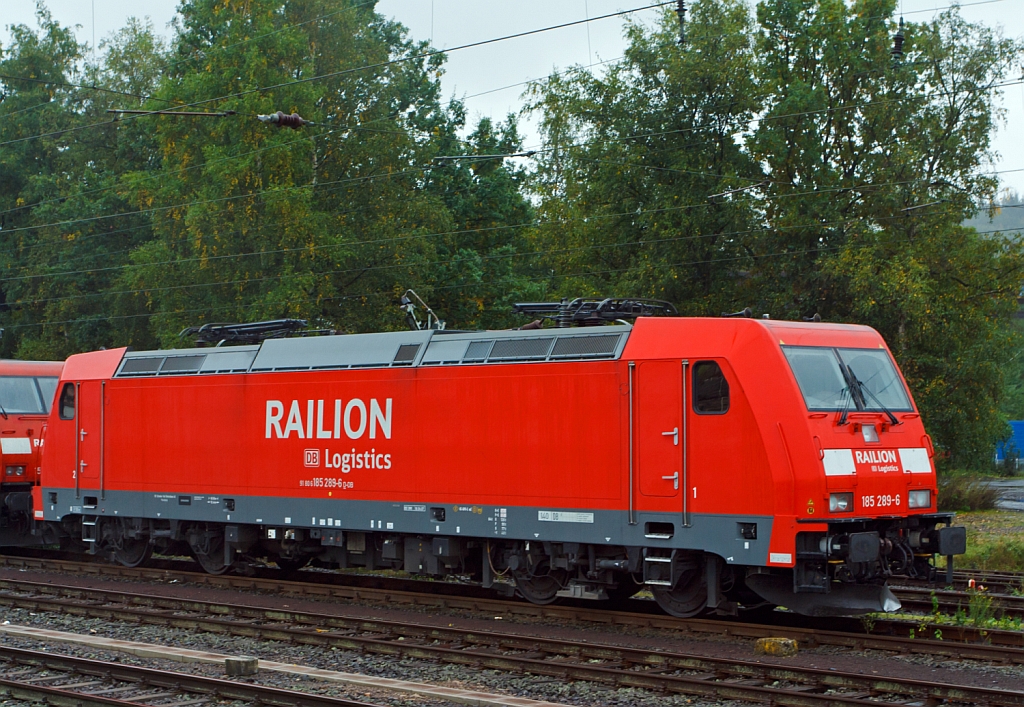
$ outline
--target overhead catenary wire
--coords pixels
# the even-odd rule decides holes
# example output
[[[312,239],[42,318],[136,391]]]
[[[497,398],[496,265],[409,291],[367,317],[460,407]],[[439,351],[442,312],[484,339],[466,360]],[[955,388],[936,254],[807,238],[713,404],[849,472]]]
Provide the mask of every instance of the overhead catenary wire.
[[[238,311],[238,304],[215,307],[208,307],[162,312],[148,312],[139,314],[102,316],[95,317],[8,325],[6,329],[40,328],[50,326],[62,326],[70,324],[84,324],[136,319],[147,319],[160,316],[164,317],[191,314],[208,314],[227,311]],[[787,250],[753,256],[746,255],[723,258],[712,258],[694,261],[667,263],[662,267],[674,268],[757,259],[805,255],[810,253],[835,251],[845,246],[826,246],[798,251]],[[582,272],[554,274],[534,277],[517,277],[494,281],[491,285],[514,284],[613,274],[630,271],[631,267]],[[317,300],[321,302],[342,301],[350,300],[361,301],[377,297],[394,297],[395,293],[391,289],[368,292],[324,296]],[[431,292],[449,291],[481,286],[478,282],[451,285],[441,285],[431,286]],[[288,306],[294,303],[287,301],[276,301],[259,303]]]
[[[17,306],[32,306],[54,302],[69,302],[110,296],[133,295],[152,295],[158,293],[252,284],[293,279],[320,278],[328,276],[396,270],[445,264],[450,263],[448,259],[359,267],[321,271],[298,272],[249,278],[140,288],[20,301],[16,300],[8,304],[12,309]],[[765,232],[776,232],[790,230],[804,230],[806,226],[770,227],[722,233],[706,233],[695,235],[621,242],[591,244],[558,249],[547,249],[525,252],[489,254],[480,256],[483,261],[534,257],[542,255],[555,255],[575,252],[622,248],[630,246],[647,246]],[[801,251],[786,251],[796,254],[806,254],[831,251],[844,245],[820,247]],[[858,223],[862,219],[845,219],[841,221],[819,224],[825,226],[840,226]],[[755,261],[763,256],[757,254],[748,254],[739,258]],[[897,219],[899,215],[877,219],[883,221]],[[664,264],[659,267],[677,267],[678,264]],[[985,231],[978,234],[992,234],[1000,231]]]
[[[177,104],[179,108],[190,108],[211,103],[270,91],[338,77],[371,69],[377,69],[411,61],[421,60],[458,51],[574,26],[660,7],[670,4],[676,0],[665,1],[585,19],[572,21],[507,35],[468,43],[445,49],[439,49],[360,66],[261,87],[257,87],[188,103]],[[0,147],[27,141],[60,135],[110,124],[115,121],[104,121],[0,142]],[[142,114],[128,117],[130,119],[138,119],[146,116]]]
[[[363,241],[324,245],[303,246],[287,249],[264,250],[244,253],[175,260],[144,264],[126,264],[101,268],[14,275],[3,278],[8,282],[31,279],[42,279],[69,275],[88,274],[137,267],[204,261],[253,257],[291,252],[312,252],[326,248],[352,247],[361,245],[390,243],[419,238],[429,238],[462,233],[483,232],[541,226],[536,220],[517,224],[509,224],[479,229],[469,229],[465,231],[448,231],[430,234],[414,233],[410,235]],[[852,191],[861,191],[913,184],[919,180],[905,180],[893,182],[834,187],[825,189],[814,189],[807,191],[760,195],[760,199],[767,200]],[[699,203],[654,209],[634,210],[606,215],[598,214],[560,222],[565,223],[580,220],[621,217],[631,217],[645,214],[670,212],[710,206],[710,202]],[[1019,172],[1024,169],[994,171],[987,174],[1001,174]],[[120,231],[132,231],[150,227],[148,223]],[[361,180],[357,178],[351,180],[338,180],[338,185]],[[115,235],[116,231],[94,234],[98,236]],[[722,178],[731,176],[707,173],[707,176]],[[403,173],[391,173],[375,177],[399,176]],[[228,235],[239,235],[240,231],[229,231]],[[103,253],[98,256],[108,257],[111,253]],[[752,187],[747,187],[736,191],[744,191]],[[41,244],[49,247],[53,244]],[[373,175],[362,180],[370,179]]]
[[[663,169],[656,166],[650,165],[645,165],[633,164],[629,166],[641,168],[656,169]],[[709,174],[709,176],[725,177],[727,175],[719,175]],[[193,202],[196,203],[201,203],[199,202]],[[225,159],[230,159],[229,157]],[[174,207],[169,207],[172,208]]]
[[[179,259],[145,264],[127,264],[102,268],[11,276],[4,278],[6,282],[102,272],[137,267],[183,263],[199,261],[209,262],[226,259],[232,259],[293,252],[313,252],[326,248],[353,247],[363,245],[375,245],[412,239],[522,228],[535,227],[543,224],[535,220],[526,222],[459,231],[447,231],[429,234],[416,233],[412,235],[326,245],[308,245],[287,249],[276,249],[218,256],[207,255],[200,258]],[[710,206],[710,202],[699,202],[691,204],[651,209],[632,210],[611,214],[598,214],[560,221],[562,223],[620,217],[628,217],[685,210]],[[879,189],[885,187],[912,184],[917,180],[908,180],[852,187],[837,187],[793,193],[766,195],[766,199],[778,199],[855,190]],[[1003,173],[1024,171],[1019,169],[998,172]],[[140,225],[131,230],[145,228],[149,225]],[[237,235],[237,230],[227,233]]]
[[[366,0],[326,14],[308,20],[284,26],[273,31],[252,37],[220,47],[212,47],[206,50],[195,50],[200,56],[190,56],[155,67],[154,72],[162,73],[169,68],[246,44],[250,42],[256,41],[299,27],[363,7],[375,5],[378,0]],[[173,99],[160,98],[150,94],[135,94],[87,84],[80,84],[64,81],[43,80],[34,78],[13,76],[0,74],[0,79],[32,82],[50,85],[102,92],[145,100],[155,100],[175,104]],[[0,119],[20,112],[34,109],[52,103],[52,100],[31,107],[10,113],[0,114]]]
[[[378,0],[369,0],[334,12],[328,13],[305,21],[284,26],[276,30],[220,47],[212,47],[206,50],[200,49],[196,50],[198,56],[192,56],[166,63],[155,69],[159,71],[217,53],[274,35],[368,5],[375,5]],[[64,81],[46,80],[0,74],[0,79],[27,81],[50,85],[102,92],[147,100],[158,100],[172,103],[174,99],[163,99],[150,94],[134,94],[89,84],[80,84]],[[978,2],[963,3],[906,12],[901,11],[901,15],[932,13],[943,10],[1004,2],[1009,0],[983,0]],[[862,20],[887,19],[891,15],[879,15],[857,18]],[[39,106],[48,105],[52,101],[48,101],[22,110],[31,110]],[[15,113],[0,114],[0,118],[9,116]],[[590,65],[605,63],[608,61],[601,61]],[[586,21],[599,18],[588,17]],[[662,5],[673,4],[669,2]],[[444,52],[453,50],[440,50]]]
[[[353,131],[393,132],[397,134],[409,134],[401,131],[379,131],[369,127],[375,123],[396,119],[396,114],[355,124],[335,127],[284,143],[276,143],[241,153],[199,163],[184,168],[154,171],[141,177],[147,181],[162,179],[211,166],[240,159],[274,149],[281,149],[313,140],[323,139],[332,134]],[[534,78],[519,82],[449,100],[439,104],[443,107],[500,91],[550,79],[583,68],[589,68],[621,59],[621,56],[612,59],[600,61],[585,67],[571,67],[544,77]],[[113,185],[60,196],[22,205],[0,212],[0,217],[20,211],[58,202],[63,202],[80,197],[104,193],[118,189],[120,185]],[[1,114],[0,119],[6,116],[12,114]]]
[[[25,306],[121,295],[150,294],[161,292],[256,283],[290,278],[323,277],[330,275],[371,272],[443,264],[446,260],[348,268],[326,271],[310,271],[232,280],[157,287],[150,287],[30,300],[14,300],[7,303],[9,307]],[[838,227],[864,222],[860,216],[829,222],[818,222],[785,226],[766,226],[730,232],[715,232],[686,236],[584,245],[560,250],[547,249],[524,253],[512,253],[479,256],[484,260],[525,257],[599,249],[633,246],[645,246],[710,238],[723,238],[756,233],[772,233]],[[587,223],[603,219],[691,209],[710,205],[702,203],[637,212],[633,211],[556,220],[441,232],[430,234],[413,234],[400,238],[402,240],[495,231],[549,225],[564,225],[574,223]],[[354,243],[346,243],[278,250],[267,253],[238,254],[137,264],[133,267],[147,268],[239,257],[246,255],[261,255],[292,251],[307,252],[314,249],[349,247],[393,242],[400,239],[388,238]],[[874,222],[897,221],[907,217],[902,212],[872,219]],[[53,275],[87,274],[95,271],[56,273]],[[830,250],[823,247],[802,251],[808,253]],[[979,233],[988,234],[1001,231],[994,230]],[[754,260],[760,256],[746,256]],[[124,265],[108,269],[122,269]]]
[[[779,120],[787,118],[799,117],[805,115],[822,114],[840,110],[850,109],[900,101],[893,99],[891,100],[875,101],[815,110],[772,116],[771,115],[762,117],[754,120],[762,121],[773,120]],[[617,138],[617,140],[624,140],[645,137],[653,137],[670,134],[684,132],[701,130],[708,126],[693,126],[688,128],[683,128],[670,131],[655,132]],[[971,92],[988,90],[1000,87],[1020,84],[1022,81],[1011,81],[987,86],[964,89]],[[62,197],[58,197],[49,201],[59,200],[72,198],[89,193],[97,193],[97,189],[92,191]],[[0,212],[0,216],[27,208],[32,208],[32,205],[24,205],[4,212]],[[485,40],[481,42],[465,45],[453,49],[465,48],[493,41],[499,41],[505,38],[499,38],[494,40]],[[640,10],[629,10],[602,16],[590,19],[601,19],[630,12],[638,11]],[[517,37],[526,34],[530,34],[546,30],[551,28],[544,28],[537,30],[533,30],[515,35],[509,35],[509,37]],[[589,19],[564,24],[551,27],[557,28],[590,21]],[[534,152],[542,152],[549,151],[554,148],[544,148],[542,146],[528,151]],[[981,2],[970,4],[990,4],[994,2],[1001,2],[1005,0],[985,0]],[[639,9],[647,9],[664,5],[671,4],[671,2],[665,2],[659,4],[647,6]],[[23,228],[45,228],[53,225],[52,223],[38,226],[27,226]],[[161,111],[146,111],[139,114],[144,115],[157,114]],[[947,95],[946,93],[938,92],[930,95]],[[187,169],[200,168],[203,165],[196,165]],[[453,50],[439,50],[433,53],[440,53]],[[4,232],[11,233],[11,228],[4,231],[0,231],[0,235]],[[357,69],[348,69],[340,73],[359,70]],[[308,79],[302,81],[314,80],[320,77],[311,77]],[[579,145],[561,146],[565,149]],[[407,59],[397,59],[390,63],[407,60]],[[100,191],[116,188],[117,187],[107,187]],[[234,158],[234,156],[221,159],[229,160]],[[266,149],[275,149],[277,146],[272,146]],[[264,89],[252,89],[251,92]],[[111,217],[123,215],[121,214],[111,215]],[[9,143],[0,143],[1,146]],[[354,130],[359,128],[348,128]],[[523,84],[513,84],[517,86]],[[46,202],[36,202],[39,203],[48,203]],[[282,28],[282,31],[288,28]],[[602,64],[607,62],[598,62]],[[525,84],[530,82],[521,82]],[[498,91],[503,89],[494,89]],[[105,124],[115,121],[109,121]],[[191,105],[199,105],[197,104],[188,104]],[[935,10],[927,10],[930,12]],[[574,70],[570,68],[568,71]]]
[[[254,198],[262,195],[275,193],[280,190],[267,190],[209,200],[200,200],[127,212],[33,225],[0,230],[0,235],[15,233],[31,230],[58,227],[101,220],[156,212],[235,199]],[[876,104],[894,102],[887,100],[869,102],[794,113],[761,117],[760,121],[778,120],[806,115],[849,110]],[[695,126],[664,131],[656,131],[594,141],[594,143],[608,143],[696,131],[707,128],[709,126]],[[962,90],[954,93],[987,91],[991,87],[976,87]],[[593,143],[581,143],[558,146],[560,150],[584,146]],[[288,186],[289,190],[315,187],[319,185],[311,184]],[[554,147],[528,150],[538,154],[554,151]],[[1004,82],[1000,86],[1024,84],[1024,80]],[[780,181],[769,178],[768,183],[780,183]],[[943,91],[934,95],[946,95]],[[428,168],[421,166],[420,170]]]

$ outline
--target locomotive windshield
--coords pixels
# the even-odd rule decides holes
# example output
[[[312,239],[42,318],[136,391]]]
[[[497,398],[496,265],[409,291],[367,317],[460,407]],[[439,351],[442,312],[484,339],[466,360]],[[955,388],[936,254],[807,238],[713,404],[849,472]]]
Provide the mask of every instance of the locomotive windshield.
[[[7,413],[48,414],[52,404],[56,389],[58,377],[2,376],[0,380],[0,404]]]
[[[854,409],[868,411],[912,411],[909,397],[887,352],[880,349],[864,349],[784,346],[783,350],[796,378],[808,409],[812,411],[838,411]]]

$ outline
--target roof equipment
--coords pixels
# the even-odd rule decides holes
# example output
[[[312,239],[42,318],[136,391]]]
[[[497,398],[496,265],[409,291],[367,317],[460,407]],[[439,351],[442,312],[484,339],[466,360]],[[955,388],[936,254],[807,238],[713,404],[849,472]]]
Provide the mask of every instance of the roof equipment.
[[[570,301],[566,298],[559,302],[517,303],[513,305],[513,312],[553,320],[559,328],[574,326],[592,326],[614,321],[632,319],[643,316],[678,316],[678,312],[672,304],[661,300],[637,298],[577,298]]]
[[[308,321],[297,319],[280,319],[250,323],[210,323],[197,327],[189,327],[180,332],[179,337],[195,336],[196,346],[214,345],[219,346],[226,343],[239,344],[257,344],[267,339],[280,338],[291,335],[308,326]],[[301,332],[300,336],[317,335],[336,332],[325,330]]]

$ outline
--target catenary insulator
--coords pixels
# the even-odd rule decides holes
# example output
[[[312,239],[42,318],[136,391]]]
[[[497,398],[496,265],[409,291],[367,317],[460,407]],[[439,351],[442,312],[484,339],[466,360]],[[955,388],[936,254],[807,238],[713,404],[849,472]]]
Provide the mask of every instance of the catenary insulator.
[[[276,124],[280,127],[288,127],[294,129],[298,129],[307,125],[315,125],[315,123],[306,120],[296,113],[289,114],[284,114],[281,110],[273,114],[261,114],[257,116],[260,121],[270,123]]]
[[[899,23],[898,31],[894,37],[893,47],[891,51],[891,54],[894,60],[898,61],[903,58],[903,44],[905,39],[904,34],[904,22],[901,16]]]
[[[676,10],[679,21],[679,45],[685,45],[685,23],[686,5],[685,0],[677,0],[677,10]]]

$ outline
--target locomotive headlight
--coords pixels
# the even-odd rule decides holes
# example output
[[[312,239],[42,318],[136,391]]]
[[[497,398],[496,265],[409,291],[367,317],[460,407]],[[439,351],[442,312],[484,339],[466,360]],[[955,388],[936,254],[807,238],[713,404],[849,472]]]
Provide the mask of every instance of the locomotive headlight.
[[[920,490],[911,490],[908,494],[908,508],[930,508],[931,504],[931,493],[929,489],[922,489]]]
[[[7,466],[5,471],[7,476],[23,476],[25,471],[25,466]]]
[[[833,513],[837,513],[852,512],[853,508],[853,493],[848,492],[846,493],[834,493],[829,495],[829,510]]]

